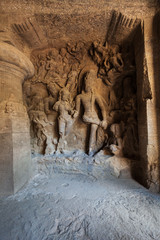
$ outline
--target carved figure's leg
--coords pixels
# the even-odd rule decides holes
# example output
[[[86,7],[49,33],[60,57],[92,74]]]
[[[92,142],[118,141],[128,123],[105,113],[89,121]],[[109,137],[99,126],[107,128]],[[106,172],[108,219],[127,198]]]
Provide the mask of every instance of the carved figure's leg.
[[[73,124],[73,119],[69,118],[69,121],[67,121],[66,125],[65,133],[66,137],[69,133]]]
[[[46,114],[49,114],[50,113],[49,106],[49,98],[47,98],[49,97],[45,98],[44,103],[44,107]]]
[[[89,141],[89,154],[91,157],[94,153],[96,141],[96,134],[98,127],[99,126],[95,124],[91,124],[90,136]]]
[[[46,141],[46,145],[45,154],[51,154],[55,153],[55,145],[54,145],[52,136],[49,136],[48,134]]]
[[[38,123],[36,127],[37,131],[36,129],[37,141],[37,145],[39,146],[43,145],[43,144],[45,140],[45,136],[43,134],[43,127],[39,124]]]
[[[62,152],[64,147],[64,143],[65,133],[66,123],[63,119],[59,119],[59,140],[57,148],[57,151],[58,149],[61,153]]]
[[[65,135],[66,122],[62,119],[59,119],[58,126],[59,124],[59,132],[60,138],[62,138],[63,139]]]

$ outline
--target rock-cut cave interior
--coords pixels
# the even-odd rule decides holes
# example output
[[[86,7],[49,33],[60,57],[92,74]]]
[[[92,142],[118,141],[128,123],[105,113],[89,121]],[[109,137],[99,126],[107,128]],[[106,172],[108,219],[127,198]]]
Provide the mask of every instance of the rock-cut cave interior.
[[[160,100],[160,0],[123,0],[119,1],[103,0],[31,0],[0,0],[0,162],[0,240],[7,240],[108,240],[121,239],[148,240],[152,239],[159,240],[160,208]]]

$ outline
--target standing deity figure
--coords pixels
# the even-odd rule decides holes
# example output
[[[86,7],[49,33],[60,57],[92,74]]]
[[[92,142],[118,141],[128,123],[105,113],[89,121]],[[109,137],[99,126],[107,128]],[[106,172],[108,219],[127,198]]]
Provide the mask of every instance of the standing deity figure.
[[[83,105],[84,109],[84,113],[82,118],[85,123],[90,124],[91,130],[90,128],[89,146],[89,150],[88,152],[91,157],[95,153],[96,137],[97,130],[99,126],[100,126],[105,129],[106,129],[107,125],[106,117],[106,113],[102,97],[98,94],[95,92],[94,85],[95,87],[96,74],[95,70],[91,70],[86,73],[84,80],[85,88],[83,92],[76,97],[76,111],[77,111],[76,115],[80,112],[80,108],[81,104]],[[102,120],[99,117],[97,113],[98,109],[96,111],[96,109],[97,104],[98,105],[100,110],[101,110]]]
[[[72,107],[70,93],[66,87],[65,87],[61,89],[59,93],[59,97],[58,101],[54,104],[53,109],[53,110],[57,111],[59,115],[58,119],[59,135],[59,139],[57,149],[58,150],[61,152],[63,152],[66,143],[65,138],[68,134],[70,130],[73,123],[74,116],[75,114],[75,109],[74,111]]]

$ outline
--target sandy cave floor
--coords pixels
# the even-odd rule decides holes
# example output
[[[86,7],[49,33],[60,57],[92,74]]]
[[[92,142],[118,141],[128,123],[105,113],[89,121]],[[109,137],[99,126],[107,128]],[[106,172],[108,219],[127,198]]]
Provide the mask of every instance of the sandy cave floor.
[[[160,239],[160,195],[151,193],[133,180],[129,179],[118,179],[98,180],[93,177],[80,174],[69,174],[55,173],[51,178],[43,175],[38,175],[30,181],[28,185],[16,194],[10,197],[0,199],[0,240],[90,240],[141,240]]]

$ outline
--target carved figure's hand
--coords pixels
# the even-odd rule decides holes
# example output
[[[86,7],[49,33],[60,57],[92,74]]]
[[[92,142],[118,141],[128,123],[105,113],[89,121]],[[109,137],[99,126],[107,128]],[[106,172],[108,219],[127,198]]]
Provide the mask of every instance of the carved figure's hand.
[[[77,118],[79,113],[77,112],[79,111],[74,110],[73,117],[73,118]]]
[[[110,147],[111,152],[116,156],[118,157],[122,157],[123,155],[123,153],[122,148],[114,144],[111,144]]]
[[[48,115],[52,112],[50,110],[45,110],[46,114]]]
[[[110,149],[113,153],[117,151],[118,149],[119,151],[119,149],[118,145],[112,144],[108,147],[110,147]]]
[[[101,121],[100,126],[105,129],[107,128],[107,124],[108,125],[106,120],[102,120],[104,121]]]

